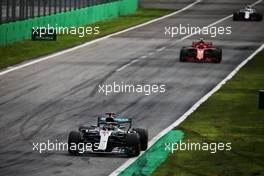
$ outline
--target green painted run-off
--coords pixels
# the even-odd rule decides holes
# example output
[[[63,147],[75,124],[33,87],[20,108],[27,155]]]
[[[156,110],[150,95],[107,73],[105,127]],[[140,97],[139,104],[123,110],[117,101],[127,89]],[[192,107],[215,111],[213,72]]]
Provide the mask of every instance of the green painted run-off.
[[[127,168],[118,175],[121,176],[147,176],[151,174],[156,168],[166,160],[171,151],[167,150],[165,150],[165,144],[172,143],[176,143],[183,139],[184,135],[185,134],[181,131],[177,130],[172,130],[162,137],[153,145],[142,155],[133,163]]]
[[[32,27],[47,27],[48,25],[56,27],[74,27],[92,24],[93,23],[111,18],[136,12],[138,5],[138,0],[119,0],[119,1],[88,7],[72,11],[46,16],[38,17],[21,21],[19,21],[3,24],[0,25],[0,45],[4,45],[15,42],[31,38]]]

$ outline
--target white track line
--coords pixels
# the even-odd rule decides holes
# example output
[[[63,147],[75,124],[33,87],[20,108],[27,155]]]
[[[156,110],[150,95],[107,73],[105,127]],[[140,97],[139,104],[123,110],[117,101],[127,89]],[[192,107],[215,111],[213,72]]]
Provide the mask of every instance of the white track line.
[[[135,29],[142,27],[147,25],[161,20],[177,14],[182,12],[190,8],[196,4],[202,1],[203,0],[197,0],[193,3],[192,3],[185,7],[177,11],[161,17],[159,18],[154,19],[145,23],[120,31],[103,37],[83,44],[72,48],[68,49],[52,54],[48,56],[42,57],[38,59],[36,59],[32,61],[20,64],[7,69],[0,72],[0,76],[4,75],[8,73],[25,67],[41,62],[57,56],[73,51],[84,47],[92,44],[109,38],[126,32]]]
[[[156,53],[155,52],[152,52],[148,53],[148,56],[152,56]]]
[[[140,59],[144,59],[148,57],[145,55],[139,57]]]
[[[136,60],[133,60],[127,64],[123,66],[116,70],[116,72],[118,72],[124,69],[129,66],[138,61],[138,59],[134,59]]]
[[[161,47],[163,48],[160,48],[156,51],[159,52],[160,52],[164,50],[165,49],[167,48],[165,47]]]
[[[149,142],[149,148],[163,136],[171,130],[178,126],[181,123],[191,114],[203,103],[212,95],[217,91],[229,80],[248,62],[256,55],[261,51],[264,49],[264,42],[261,46],[246,59],[241,63],[226,77],[219,83],[210,91],[199,100],[187,111],[178,119],[173,123],[153,138]],[[116,176],[124,170],[130,165],[138,159],[144,152],[141,152],[140,156],[133,158],[129,159],[123,164],[111,173],[109,176]],[[209,25],[208,26],[208,27],[213,26],[231,17],[233,15],[229,15],[229,16],[223,18]],[[263,1],[264,0],[259,0],[252,4],[252,6],[254,6],[259,3]],[[175,42],[177,42],[186,39],[185,37]],[[191,36],[193,35],[188,35],[187,38]]]

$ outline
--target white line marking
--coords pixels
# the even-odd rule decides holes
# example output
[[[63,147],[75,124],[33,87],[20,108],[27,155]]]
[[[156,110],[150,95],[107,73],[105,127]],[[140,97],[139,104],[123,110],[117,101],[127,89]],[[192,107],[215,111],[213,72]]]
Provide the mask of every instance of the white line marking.
[[[163,48],[160,48],[156,51],[160,52],[164,50],[165,49],[167,48],[165,47],[161,47]]]
[[[253,6],[254,6],[262,2],[264,0],[259,0],[254,3],[250,5]]]
[[[177,11],[161,17],[159,18],[154,19],[145,23],[120,31],[112,34],[110,34],[101,38],[96,39],[92,41],[76,46],[72,48],[61,51],[50,55],[49,56],[41,57],[40,58],[23,64],[23,63],[13,67],[14,68],[4,70],[0,72],[0,76],[4,75],[8,73],[25,67],[41,62],[57,56],[73,51],[84,47],[92,44],[109,38],[126,32],[135,29],[142,27],[147,25],[161,20],[177,14],[182,12],[190,8],[196,4],[202,1],[203,0],[197,0],[193,3],[192,3],[185,7]]]
[[[187,111],[178,119],[175,122],[159,133],[153,138],[149,141],[149,148],[163,136],[171,130],[178,126],[181,123],[191,114],[203,103],[212,95],[217,91],[229,80],[247,63],[256,55],[261,51],[264,49],[264,42],[261,46],[246,59],[241,63],[228,75],[210,91],[199,100]],[[138,159],[144,152],[141,152],[140,156],[137,156],[139,157],[129,159],[123,164],[111,173],[109,176],[116,176],[124,170],[130,165]],[[223,19],[227,19],[230,18],[230,15],[222,19],[218,20],[218,23],[224,21]],[[260,0],[251,5],[253,6],[263,1],[264,0]],[[217,24],[216,22],[213,23],[209,25],[209,26]]]
[[[140,59],[144,59],[148,57],[145,55],[139,57]]]
[[[124,69],[129,65],[127,64],[123,66],[116,70],[116,72],[118,72]]]
[[[155,52],[152,52],[148,53],[148,56],[151,56],[155,54]]]
[[[138,61],[138,59],[134,60],[131,62],[134,63]]]
[[[116,72],[118,72],[124,69],[129,66],[138,61],[138,59],[134,59],[136,60],[133,60],[127,64],[123,66],[116,70]]]

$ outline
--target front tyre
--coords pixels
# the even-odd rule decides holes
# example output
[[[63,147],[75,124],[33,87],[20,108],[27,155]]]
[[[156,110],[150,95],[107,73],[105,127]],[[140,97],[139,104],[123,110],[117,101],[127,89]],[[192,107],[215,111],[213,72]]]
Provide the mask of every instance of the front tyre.
[[[134,157],[139,156],[141,150],[140,147],[140,138],[138,134],[136,133],[128,133],[127,136],[127,141],[128,153],[127,153],[129,157]]]
[[[257,21],[262,21],[263,18],[263,14],[259,13],[257,13]]]
[[[180,60],[179,58],[180,62],[185,62],[186,61],[185,57],[186,57],[188,51],[187,51],[185,47],[183,47],[180,52]]]
[[[135,128],[134,127],[134,131],[139,134],[140,142],[140,146],[142,151],[145,151],[148,147],[148,133],[147,129]]]
[[[239,19],[239,14],[236,12],[234,12],[233,15],[233,21],[238,21]]]
[[[69,154],[74,155],[79,155],[78,145],[81,141],[81,136],[80,132],[75,131],[71,131],[68,138],[68,150]]]

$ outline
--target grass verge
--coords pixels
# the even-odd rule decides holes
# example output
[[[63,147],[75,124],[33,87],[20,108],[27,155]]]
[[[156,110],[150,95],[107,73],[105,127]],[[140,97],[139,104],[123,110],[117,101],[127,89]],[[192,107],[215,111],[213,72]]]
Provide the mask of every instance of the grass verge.
[[[206,142],[232,142],[232,147],[231,151],[219,151],[213,154],[207,151],[179,151],[170,155],[167,159],[152,175],[157,176],[194,176],[198,175],[205,176],[253,176],[264,175],[264,110],[258,109],[258,89],[264,89],[264,51],[262,51],[233,77],[232,79],[202,105],[176,129],[181,130],[186,134],[184,142],[188,141],[201,143]]]
[[[56,52],[65,49],[70,48],[106,35],[137,25],[148,21],[165,15],[173,12],[175,10],[151,9],[139,9],[136,13],[129,15],[122,16],[108,20],[96,23],[89,25],[90,26],[100,26],[100,34],[96,35],[92,35],[86,36],[82,38],[78,37],[78,35],[59,35],[57,41],[36,41],[26,40],[21,42],[17,42],[9,45],[0,47],[0,69],[16,64],[20,63],[24,61]]]

